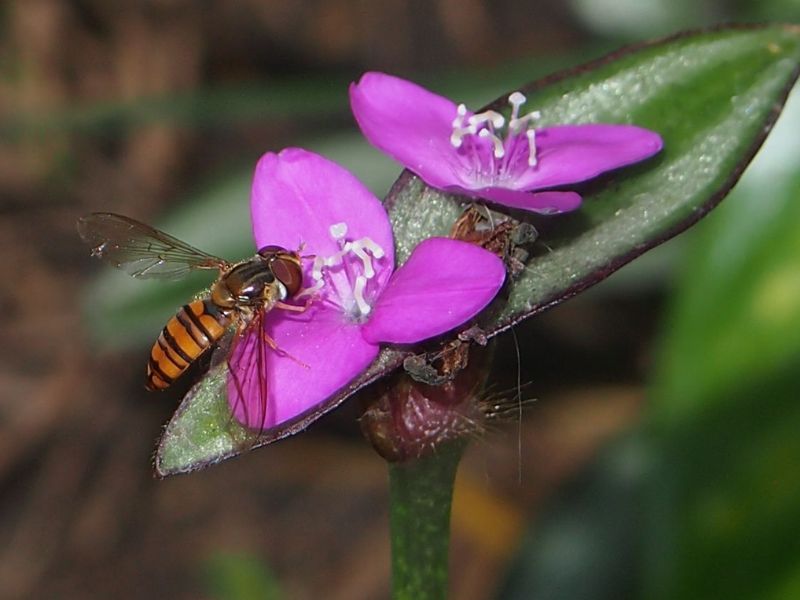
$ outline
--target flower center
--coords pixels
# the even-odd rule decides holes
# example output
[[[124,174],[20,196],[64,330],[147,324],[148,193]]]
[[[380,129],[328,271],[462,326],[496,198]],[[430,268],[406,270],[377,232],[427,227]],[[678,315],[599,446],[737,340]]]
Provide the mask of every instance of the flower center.
[[[471,162],[472,176],[486,183],[495,183],[518,176],[520,169],[533,168],[538,164],[536,141],[536,132],[532,123],[541,117],[540,111],[533,111],[520,116],[520,108],[526,101],[526,97],[518,91],[509,95],[508,101],[512,108],[511,116],[507,123],[504,115],[492,110],[469,115],[469,111],[463,103],[457,107],[457,114],[452,123],[453,130],[450,139],[451,144],[465,157]]]
[[[384,249],[368,237],[352,240],[346,240],[348,228],[346,223],[342,222],[329,226],[330,237],[337,243],[339,250],[330,256],[316,256],[312,265],[311,274],[314,284],[301,292],[298,296],[313,294],[325,288],[328,292],[322,294],[322,301],[331,303],[340,309],[353,320],[362,321],[371,313],[372,304],[377,297],[378,287],[375,277],[377,273],[375,261],[382,259],[385,255]]]

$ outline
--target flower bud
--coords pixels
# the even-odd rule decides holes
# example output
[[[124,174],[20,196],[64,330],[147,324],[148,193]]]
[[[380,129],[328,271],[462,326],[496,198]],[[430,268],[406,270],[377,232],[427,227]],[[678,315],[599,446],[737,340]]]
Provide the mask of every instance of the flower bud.
[[[415,380],[405,372],[393,378],[383,393],[365,412],[360,419],[362,431],[378,453],[389,462],[402,462],[421,458],[435,452],[443,445],[461,439],[478,435],[484,431],[486,418],[481,397],[482,391],[488,375],[488,352],[481,348],[476,348],[469,364],[452,374],[452,378],[439,385],[432,385]],[[454,361],[461,366],[466,364],[466,343],[455,351],[460,355]]]

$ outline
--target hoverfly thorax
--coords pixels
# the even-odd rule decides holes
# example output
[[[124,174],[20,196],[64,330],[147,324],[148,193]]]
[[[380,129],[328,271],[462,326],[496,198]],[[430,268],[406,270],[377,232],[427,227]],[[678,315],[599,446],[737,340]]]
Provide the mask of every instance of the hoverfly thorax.
[[[276,246],[270,246],[263,249],[251,259],[236,265],[222,275],[211,289],[211,300],[222,309],[253,308],[270,308],[276,302],[292,297],[300,290],[302,283],[302,270],[299,255]]]
[[[212,288],[211,298],[219,307],[230,308],[256,307],[265,303],[270,304],[270,300],[276,300],[280,298],[280,292],[277,288],[275,277],[269,268],[259,257],[238,264],[222,275]]]

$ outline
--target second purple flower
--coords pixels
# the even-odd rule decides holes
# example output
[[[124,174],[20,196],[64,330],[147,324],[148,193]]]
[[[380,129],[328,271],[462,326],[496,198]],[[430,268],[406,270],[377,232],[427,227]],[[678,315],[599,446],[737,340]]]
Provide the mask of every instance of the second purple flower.
[[[512,207],[546,214],[570,211],[580,206],[581,196],[575,192],[548,189],[589,180],[605,172],[646,159],[662,149],[662,140],[656,132],[630,125],[592,124],[536,127],[539,111],[525,111],[526,97],[518,91],[507,96],[511,115],[507,117],[493,110],[477,113],[408,81],[381,73],[369,72],[350,88],[351,109],[362,131],[370,142],[411,170],[432,187]]]

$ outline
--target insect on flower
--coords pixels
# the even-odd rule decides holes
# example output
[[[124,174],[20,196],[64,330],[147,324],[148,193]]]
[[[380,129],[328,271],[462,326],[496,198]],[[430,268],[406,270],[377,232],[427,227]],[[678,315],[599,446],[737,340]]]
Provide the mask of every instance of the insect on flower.
[[[271,242],[291,249],[303,243],[306,252],[315,258],[304,262],[305,290],[298,295],[312,294],[313,301],[303,313],[273,310],[264,321],[264,330],[286,354],[295,357],[309,368],[274,351],[267,354],[268,397],[267,438],[272,439],[297,430],[337,405],[336,394],[367,369],[385,344],[409,346],[452,330],[474,318],[496,295],[506,278],[503,263],[497,256],[472,243],[439,237],[420,240],[402,262],[397,260],[392,226],[383,204],[353,174],[322,156],[297,148],[287,148],[277,154],[266,153],[257,164],[251,196],[251,214],[256,248]],[[231,362],[252,352],[254,335],[249,335]],[[251,382],[242,376],[246,400]],[[247,422],[234,406],[234,413],[240,422]]]
[[[264,246],[250,259],[233,263],[201,251],[159,230],[127,217],[111,213],[93,213],[78,219],[78,229],[81,239],[92,247],[92,254],[137,278],[176,279],[196,270],[218,270],[219,275],[207,296],[184,305],[167,323],[151,349],[147,370],[146,388],[152,391],[167,389],[196,361],[209,350],[218,349],[221,355],[212,358],[230,362],[240,341],[251,331],[259,331],[254,351],[248,353],[246,363],[229,370],[233,377],[235,399],[232,405],[240,406],[242,410],[258,410],[259,415],[247,414],[247,423],[263,423],[266,415],[267,383],[264,375],[267,351],[279,350],[273,340],[263,331],[262,324],[265,314],[274,309],[303,313],[307,306],[287,303],[301,292],[303,273],[299,253],[276,246]],[[242,386],[236,379],[243,374],[247,379],[256,378],[258,402],[244,402]]]
[[[472,243],[445,238],[428,238],[416,245],[402,265],[396,266],[391,223],[380,201],[350,173],[332,161],[297,147],[263,155],[257,166],[250,200],[256,247],[262,249],[251,258],[234,264],[199,250],[163,232],[126,217],[108,213],[94,213],[78,220],[79,234],[97,256],[137,278],[176,278],[198,269],[218,270],[219,276],[206,296],[184,305],[167,324],[151,350],[147,382],[149,389],[166,389],[200,357],[210,352],[212,368],[228,367],[222,388],[232,420],[245,428],[242,450],[260,440],[273,440],[296,431],[334,406],[329,400],[364,370],[378,355],[381,344],[411,344],[443,334],[470,320],[492,300],[506,279],[503,263],[497,256]],[[305,257],[286,248],[304,248]],[[185,400],[192,402],[191,390]]]

